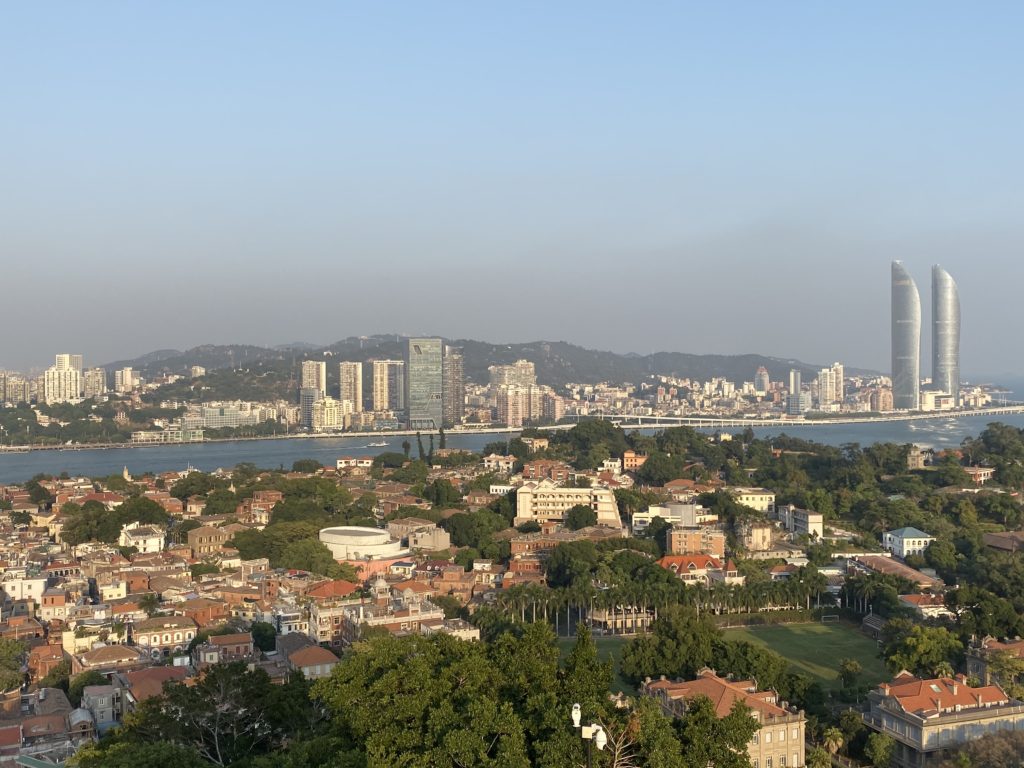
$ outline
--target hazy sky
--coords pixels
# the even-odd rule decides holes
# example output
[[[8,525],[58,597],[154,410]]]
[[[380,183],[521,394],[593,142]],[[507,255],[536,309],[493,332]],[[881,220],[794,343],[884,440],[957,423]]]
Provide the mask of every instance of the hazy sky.
[[[4,323],[0,368],[48,364],[57,351],[83,352],[88,364],[202,343],[328,342],[350,335],[397,332],[516,341],[558,339],[619,351],[752,352],[889,369],[889,260],[903,258],[917,280],[928,320],[930,264],[942,263],[960,284],[964,321],[962,356],[964,377],[1024,371],[1016,352],[1023,324],[1017,301],[1024,272],[1022,52],[1019,37],[1024,11],[1020,3],[598,3],[263,3],[249,2],[8,3],[0,20],[0,218]]]

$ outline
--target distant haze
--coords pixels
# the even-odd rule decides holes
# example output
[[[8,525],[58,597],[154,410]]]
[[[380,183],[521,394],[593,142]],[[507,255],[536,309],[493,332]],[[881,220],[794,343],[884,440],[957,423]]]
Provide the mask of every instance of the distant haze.
[[[303,5],[241,2],[26,5],[7,6],[0,36],[4,120],[0,120],[0,216],[4,328],[0,368],[43,367],[56,352],[82,352],[88,365],[206,343],[329,342],[352,335],[397,332],[495,341],[560,340],[621,352],[755,353],[889,370],[889,261],[901,258],[918,283],[923,308],[923,375],[929,375],[930,265],[941,263],[958,283],[963,311],[962,370],[965,379],[1022,371],[1015,347],[1024,325],[1017,301],[1024,274],[1024,170],[1020,31],[1024,7],[935,3],[634,5],[591,3]]]

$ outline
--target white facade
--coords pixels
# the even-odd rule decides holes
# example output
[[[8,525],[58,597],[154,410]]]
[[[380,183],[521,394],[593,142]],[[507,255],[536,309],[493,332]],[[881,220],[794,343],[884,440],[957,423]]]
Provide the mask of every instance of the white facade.
[[[359,362],[345,362],[339,363],[339,373],[340,383],[339,396],[342,401],[350,401],[353,405],[354,412],[363,412],[363,364]]]
[[[902,559],[912,555],[922,555],[935,538],[924,532],[912,527],[907,527],[883,533],[883,547]]]
[[[327,397],[314,401],[312,409],[312,418],[311,427],[314,432],[318,432],[344,429],[347,425],[348,418],[353,412],[353,403],[348,400],[337,400]]]
[[[158,553],[163,550],[165,540],[164,533],[155,526],[135,522],[124,525],[119,536],[119,547],[135,547],[139,553]]]
[[[824,534],[823,514],[798,508],[792,505],[779,506],[777,515],[782,525],[787,531],[800,535],[807,535],[813,538],[822,538]]]
[[[706,524],[717,522],[718,516],[710,513],[707,509],[695,504],[671,503],[664,505],[652,505],[646,510],[637,512],[632,516],[631,524],[634,532],[640,532],[646,529],[656,517],[660,517],[664,521],[671,524],[691,528]]]
[[[400,541],[394,538],[385,530],[373,528],[353,526],[344,526],[321,529],[318,537],[331,551],[334,558],[338,560],[347,560],[373,558],[377,559],[401,557],[408,554],[408,550],[403,548]]]
[[[47,404],[76,401],[82,398],[83,384],[81,371],[73,368],[61,368],[56,365],[47,369],[44,375],[44,399]]]
[[[742,487],[732,487],[726,489],[736,502],[770,516],[775,515],[775,507],[776,497],[775,493],[764,488]]]
[[[616,527],[621,526],[617,503],[611,490],[603,487],[573,488],[559,486],[549,480],[524,483],[516,492],[517,506],[517,515],[513,524],[518,525],[531,521],[540,522],[562,522],[567,511],[578,504],[592,508],[597,514],[597,524]]]

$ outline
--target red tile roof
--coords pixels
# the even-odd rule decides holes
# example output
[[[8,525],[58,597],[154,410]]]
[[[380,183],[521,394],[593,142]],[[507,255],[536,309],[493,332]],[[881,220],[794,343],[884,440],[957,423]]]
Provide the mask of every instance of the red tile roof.
[[[659,681],[646,684],[645,689],[650,692],[662,692],[670,699],[690,699],[703,696],[711,700],[719,717],[724,717],[731,712],[736,701],[741,701],[747,706],[765,715],[781,716],[787,713],[776,704],[776,694],[771,691],[757,691],[752,681],[731,681],[718,677],[713,671],[705,670],[697,680],[683,682]]]
[[[1008,704],[1009,698],[998,685],[992,685],[974,688],[967,685],[965,679],[941,678],[921,680],[904,671],[891,683],[880,686],[881,693],[893,697],[900,707],[906,712],[923,716],[956,711],[957,706],[963,709],[982,708],[986,705]]]
[[[292,665],[296,667],[305,667],[335,663],[338,661],[338,657],[329,650],[318,646],[308,646],[293,653],[289,656],[289,660]]]
[[[721,561],[714,557],[703,554],[694,553],[692,554],[670,555],[664,557],[657,561],[657,564],[666,569],[678,572],[699,570],[716,569],[721,569],[722,566]]]

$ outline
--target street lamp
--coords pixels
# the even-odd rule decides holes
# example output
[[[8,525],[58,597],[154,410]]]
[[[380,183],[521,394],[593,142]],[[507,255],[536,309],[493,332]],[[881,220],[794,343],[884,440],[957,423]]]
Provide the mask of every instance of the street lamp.
[[[581,737],[586,740],[588,745],[587,752],[587,764],[588,768],[592,768],[592,751],[594,744],[600,752],[604,749],[607,743],[607,736],[603,728],[599,724],[593,723],[589,726],[581,726],[582,716],[581,707],[579,703],[575,703],[572,708],[571,717],[574,728],[579,728],[581,732]]]

